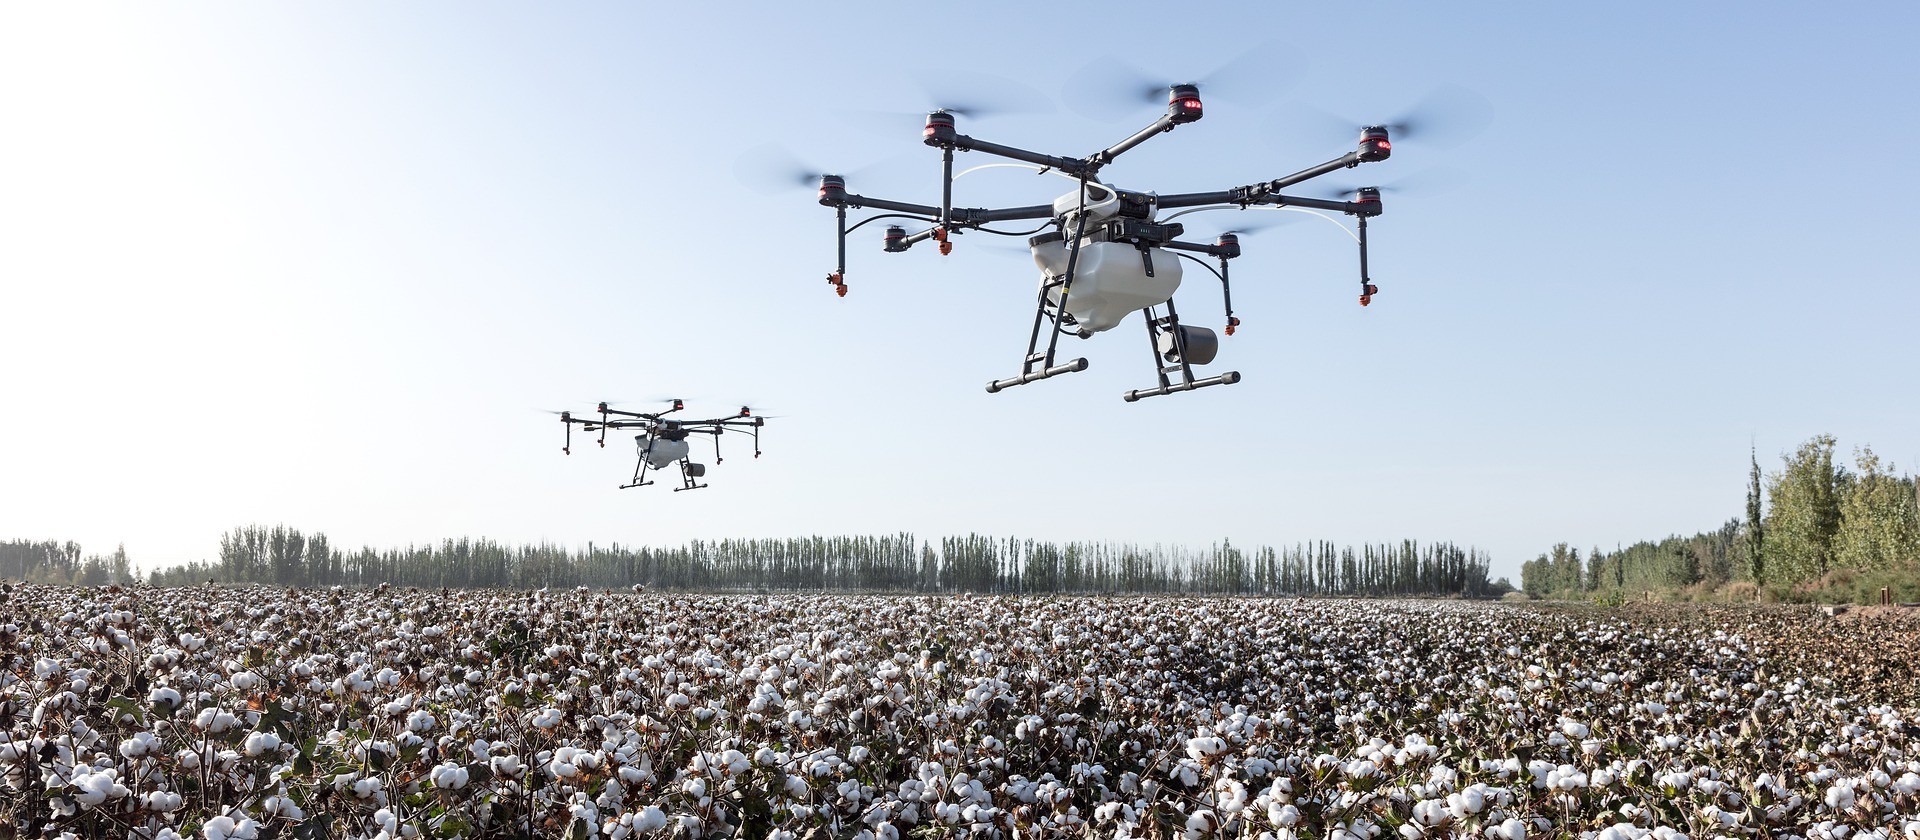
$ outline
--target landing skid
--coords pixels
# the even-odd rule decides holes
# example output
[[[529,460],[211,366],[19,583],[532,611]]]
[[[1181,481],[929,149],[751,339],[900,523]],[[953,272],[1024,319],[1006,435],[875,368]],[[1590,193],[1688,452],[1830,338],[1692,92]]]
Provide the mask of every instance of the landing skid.
[[[699,465],[692,465],[688,460],[683,458],[679,463],[683,482],[683,487],[672,488],[675,493],[685,490],[703,489],[710,485],[697,483],[697,477],[704,474],[704,467]]]
[[[1049,309],[1047,295],[1054,287],[1071,286],[1067,277],[1051,278],[1041,289],[1036,306],[1036,315],[1030,335],[1029,346],[1019,375],[991,382],[986,387],[987,393],[996,393],[1004,389],[1069,373],[1087,370],[1089,364],[1086,358],[1078,358],[1059,364],[1054,364],[1054,356],[1060,331],[1058,313]],[[1041,330],[1049,325],[1054,328],[1044,351],[1040,346]],[[1062,303],[1066,299],[1063,290]]]
[[[1187,332],[1181,328],[1174,305],[1170,298],[1166,303],[1166,317],[1156,317],[1152,307],[1140,310],[1147,324],[1150,347],[1153,352],[1159,383],[1157,387],[1131,390],[1123,393],[1123,400],[1130,403],[1148,397],[1164,395],[1217,385],[1230,385],[1241,381],[1241,374],[1235,371],[1200,379],[1193,376]],[[1175,348],[1169,352],[1162,352],[1162,346]],[[1210,350],[1207,357],[1203,362],[1211,360]]]

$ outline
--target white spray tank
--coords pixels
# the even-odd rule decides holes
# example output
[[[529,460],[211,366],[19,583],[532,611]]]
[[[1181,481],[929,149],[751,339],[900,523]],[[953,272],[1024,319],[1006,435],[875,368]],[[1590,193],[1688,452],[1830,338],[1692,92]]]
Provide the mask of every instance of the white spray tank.
[[[649,445],[649,435],[638,435],[635,441],[644,454],[649,465],[655,469],[664,469],[688,455],[690,445],[684,440],[653,439]]]
[[[1131,312],[1164,303],[1178,290],[1183,272],[1178,257],[1156,246],[1143,250],[1129,243],[1090,241],[1083,240],[1075,265],[1071,293],[1067,296],[1066,311],[1082,329],[1090,333],[1112,329]],[[1042,286],[1066,273],[1069,254],[1066,239],[1078,224],[1075,215],[1085,212],[1085,229],[1089,234],[1119,213],[1121,201],[1115,190],[1107,185],[1087,184],[1085,208],[1082,212],[1079,191],[1055,199],[1054,214],[1065,219],[1060,232],[1035,237],[1029,242],[1033,257],[1042,274]],[[1061,288],[1056,286],[1046,291],[1049,302],[1059,305]],[[1153,272],[1148,276],[1148,260]]]

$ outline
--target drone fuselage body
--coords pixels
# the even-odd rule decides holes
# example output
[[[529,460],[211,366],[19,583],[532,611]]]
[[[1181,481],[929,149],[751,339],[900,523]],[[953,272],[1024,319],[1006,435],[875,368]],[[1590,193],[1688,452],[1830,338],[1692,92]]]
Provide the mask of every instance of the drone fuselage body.
[[[684,458],[689,454],[690,448],[686,439],[672,440],[655,437],[649,442],[640,442],[648,464],[654,469],[663,469]]]
[[[1042,272],[1041,286],[1051,304],[1059,307],[1064,289],[1051,281],[1069,274],[1069,259],[1073,259],[1071,289],[1065,289],[1066,312],[1084,335],[1105,331],[1117,326],[1128,314],[1166,303],[1179,288],[1183,272],[1178,258],[1149,239],[1140,239],[1141,228],[1153,228],[1151,196],[1118,190],[1106,184],[1088,184],[1086,188],[1063,195],[1054,202],[1059,231],[1032,238],[1029,245],[1036,264]],[[1082,231],[1077,256],[1067,244],[1074,230]]]
[[[1127,243],[1082,240],[1065,309],[1080,329],[1092,334],[1114,328],[1130,313],[1166,303],[1178,289],[1183,275],[1178,258],[1159,247],[1139,248]],[[1048,287],[1048,280],[1066,274],[1069,254],[1064,241],[1057,238],[1030,247],[1042,274],[1042,284],[1052,305],[1060,305],[1061,287]]]

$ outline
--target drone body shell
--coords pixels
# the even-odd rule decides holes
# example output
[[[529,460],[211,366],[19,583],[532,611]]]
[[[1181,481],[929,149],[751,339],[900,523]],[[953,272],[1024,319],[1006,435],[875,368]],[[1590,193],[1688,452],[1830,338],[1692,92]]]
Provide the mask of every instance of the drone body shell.
[[[1131,312],[1165,303],[1177,290],[1182,280],[1182,267],[1177,257],[1158,247],[1142,250],[1131,244],[1112,242],[1084,242],[1079,251],[1066,309],[1081,328],[1089,332],[1099,332],[1114,328]],[[1056,240],[1031,245],[1034,260],[1043,273],[1043,287],[1047,278],[1066,275],[1068,250],[1064,241]],[[1059,304],[1061,288],[1056,286],[1046,292],[1051,303]],[[1152,262],[1152,277],[1146,271],[1146,259]]]
[[[640,445],[648,463],[653,469],[663,469],[686,457],[689,452],[689,444],[684,440],[669,440],[654,438],[650,444],[645,441],[646,436],[640,436]]]

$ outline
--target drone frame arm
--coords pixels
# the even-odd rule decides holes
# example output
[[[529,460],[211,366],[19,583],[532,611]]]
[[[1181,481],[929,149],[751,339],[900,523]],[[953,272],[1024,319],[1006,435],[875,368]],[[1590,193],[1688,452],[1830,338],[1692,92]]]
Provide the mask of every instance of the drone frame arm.
[[[1284,206],[1298,206],[1332,210],[1358,215],[1360,209],[1354,203],[1279,195],[1281,189],[1332,172],[1357,166],[1362,162],[1360,151],[1354,151],[1322,164],[1273,180],[1221,191],[1160,195],[1157,200],[1157,206],[1164,209],[1204,206],[1210,204],[1270,204]]]
[[[1172,114],[1163,114],[1151,124],[1116,144],[1091,156],[1087,160],[1090,174],[1106,164],[1110,163],[1121,154],[1132,149],[1159,134],[1169,132],[1182,123],[1176,120]]]
[[[977,151],[1058,170],[1072,176],[1090,178],[1098,167],[1089,160],[1045,154],[982,140],[967,135],[955,133],[948,142],[937,144],[946,147],[955,148],[965,151]]]

